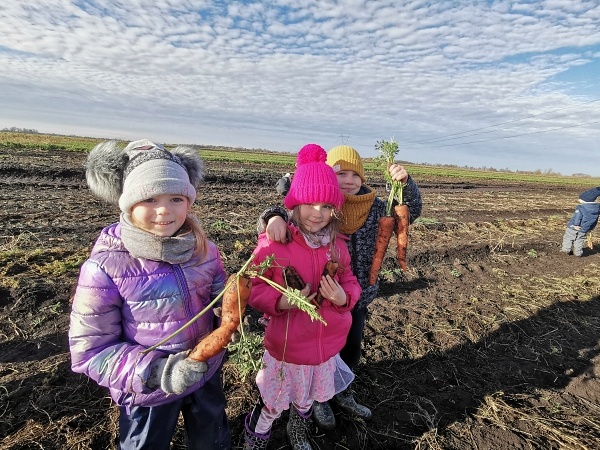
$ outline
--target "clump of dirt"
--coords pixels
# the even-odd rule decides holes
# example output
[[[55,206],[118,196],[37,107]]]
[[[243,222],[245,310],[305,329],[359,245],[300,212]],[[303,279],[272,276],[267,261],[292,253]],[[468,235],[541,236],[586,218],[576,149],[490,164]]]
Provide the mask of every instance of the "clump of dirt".
[[[315,448],[330,449],[600,448],[600,343],[600,291],[598,248],[587,249],[583,259],[558,252],[564,227],[574,207],[578,193],[587,187],[416,177],[423,193],[424,207],[421,221],[411,226],[407,271],[399,270],[392,243],[383,265],[381,295],[372,303],[364,337],[364,354],[353,388],[358,400],[373,409],[374,419],[367,424],[336,411],[338,427],[328,432],[314,428],[312,437]],[[10,158],[0,158],[0,419],[0,449],[114,449],[118,440],[117,412],[103,388],[70,370],[67,337],[70,300],[80,265],[101,228],[118,219],[118,211],[93,198],[86,187],[81,152],[10,150]],[[249,257],[256,242],[255,220],[266,206],[281,202],[274,189],[275,181],[290,168],[209,161],[207,177],[194,207],[210,237],[219,245],[228,272],[236,272]],[[240,448],[243,419],[259,395],[251,378],[243,380],[234,365],[227,363],[223,371],[234,448]],[[285,415],[276,424],[269,449],[286,449]],[[370,172],[370,184],[385,198],[384,181]],[[185,448],[182,430],[176,436],[172,448]]]

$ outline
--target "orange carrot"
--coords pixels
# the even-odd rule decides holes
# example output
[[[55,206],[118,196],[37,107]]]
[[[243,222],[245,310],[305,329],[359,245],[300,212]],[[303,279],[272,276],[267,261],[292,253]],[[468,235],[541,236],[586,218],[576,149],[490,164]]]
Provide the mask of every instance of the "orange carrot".
[[[339,263],[330,260],[326,263],[322,272],[322,276],[326,276],[329,275],[332,279],[336,273],[339,266]],[[320,306],[324,299],[322,294],[318,288],[316,297],[313,300],[313,302],[317,307]]]
[[[408,206],[404,204],[394,206],[394,210],[396,217],[396,224],[395,229],[397,240],[397,256],[399,265],[402,270],[407,270],[406,255],[408,240],[408,231],[409,213]]]
[[[378,275],[382,265],[385,254],[395,227],[395,219],[391,216],[385,216],[380,218],[378,225],[378,230],[372,264],[370,269],[369,278],[370,285],[374,285],[377,281]]]
[[[247,304],[251,289],[251,282],[248,277],[231,274],[226,285],[230,285],[226,292],[224,293],[222,302],[221,325],[198,343],[191,352],[189,357],[198,361],[205,361],[221,352],[230,343],[232,335],[236,332]]]

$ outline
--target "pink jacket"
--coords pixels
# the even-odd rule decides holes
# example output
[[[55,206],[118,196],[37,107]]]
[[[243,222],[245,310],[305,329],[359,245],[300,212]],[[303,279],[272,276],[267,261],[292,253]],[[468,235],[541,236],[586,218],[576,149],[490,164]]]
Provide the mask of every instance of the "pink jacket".
[[[318,321],[312,321],[308,314],[297,309],[277,311],[276,304],[281,295],[277,290],[258,278],[253,278],[249,306],[270,316],[270,320],[265,333],[264,345],[271,355],[278,360],[301,365],[316,365],[321,364],[340,352],[345,344],[352,320],[351,311],[361,295],[362,290],[351,269],[350,258],[346,243],[346,237],[340,234],[337,239],[336,246],[339,253],[339,267],[336,279],[344,289],[347,295],[347,305],[337,306],[325,299],[318,310],[328,325]],[[330,248],[326,246],[315,249],[309,247],[298,229],[291,224],[292,242],[285,244],[269,241],[264,233],[259,236],[258,244],[254,252],[256,265],[262,262],[269,256],[275,255],[275,260],[264,274],[265,277],[285,287],[282,268],[291,264],[304,281],[312,286],[311,293],[317,291],[324,266],[330,259]]]

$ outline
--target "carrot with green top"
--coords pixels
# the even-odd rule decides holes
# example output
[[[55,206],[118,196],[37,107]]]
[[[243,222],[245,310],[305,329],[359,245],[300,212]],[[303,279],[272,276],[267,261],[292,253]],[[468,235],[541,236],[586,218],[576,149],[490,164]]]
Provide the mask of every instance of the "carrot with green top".
[[[237,330],[242,318],[251,290],[251,282],[249,277],[242,275],[232,274],[226,283],[230,286],[223,295],[221,315],[221,323],[220,327],[214,330],[194,347],[189,356],[191,358],[198,361],[206,361],[220,352],[228,346],[231,341],[232,336]]]
[[[406,270],[406,251],[408,240],[408,219],[409,215],[407,206],[402,204],[402,184],[392,179],[389,173],[389,167],[394,163],[394,159],[398,151],[398,144],[392,139],[389,141],[377,141],[375,148],[382,153],[382,157],[386,163],[385,178],[391,185],[390,193],[387,202],[386,215],[380,218],[372,264],[370,269],[369,278],[370,285],[375,285],[392,235],[395,231],[397,236],[397,252],[398,262],[402,270]],[[392,213],[392,207],[395,201],[399,203]]]

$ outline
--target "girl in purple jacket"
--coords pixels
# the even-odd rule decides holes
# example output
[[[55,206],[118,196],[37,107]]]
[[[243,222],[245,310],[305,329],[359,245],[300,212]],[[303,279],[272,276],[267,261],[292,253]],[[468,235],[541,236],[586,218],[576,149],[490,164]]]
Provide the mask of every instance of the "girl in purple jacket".
[[[324,402],[346,389],[355,376],[340,357],[339,352],[344,346],[351,323],[351,311],[362,291],[351,269],[350,256],[342,234],[338,234],[339,224],[338,214],[344,199],[333,169],[326,164],[327,155],[323,148],[315,144],[308,144],[301,149],[297,157],[297,169],[285,201],[286,207],[293,211],[290,227],[291,242],[287,244],[271,241],[262,233],[254,252],[256,264],[274,255],[274,261],[263,276],[285,287],[283,268],[292,266],[307,285],[300,292],[312,301],[319,291],[323,298],[317,310],[327,324],[311,319],[309,315],[291,304],[286,296],[258,278],[253,279],[249,305],[269,317],[264,339],[263,367],[257,374],[256,381],[260,394],[259,401],[245,419],[244,450],[267,448],[273,422],[286,410],[290,409],[287,432],[293,450],[311,450],[307,435],[314,401]],[[321,275],[328,260],[339,263],[339,268],[334,277]]]
[[[109,390],[112,398],[120,409],[119,428],[121,449],[169,449],[181,412],[185,421],[188,449],[230,449],[230,434],[225,409],[225,398],[221,382],[222,353],[206,362],[199,362],[188,358],[188,352],[217,326],[211,309],[187,328],[152,350],[147,350],[171,335],[211,303],[224,287],[226,276],[216,245],[207,239],[198,221],[191,213],[197,187],[204,175],[203,163],[194,149],[179,146],[170,152],[160,145],[147,140],[134,141],[121,150],[114,141],[99,144],[89,154],[86,165],[86,176],[91,192],[104,200],[118,205],[121,211],[120,220],[102,230],[87,261],[82,265],[71,311],[69,338],[72,371],[84,374]]]

